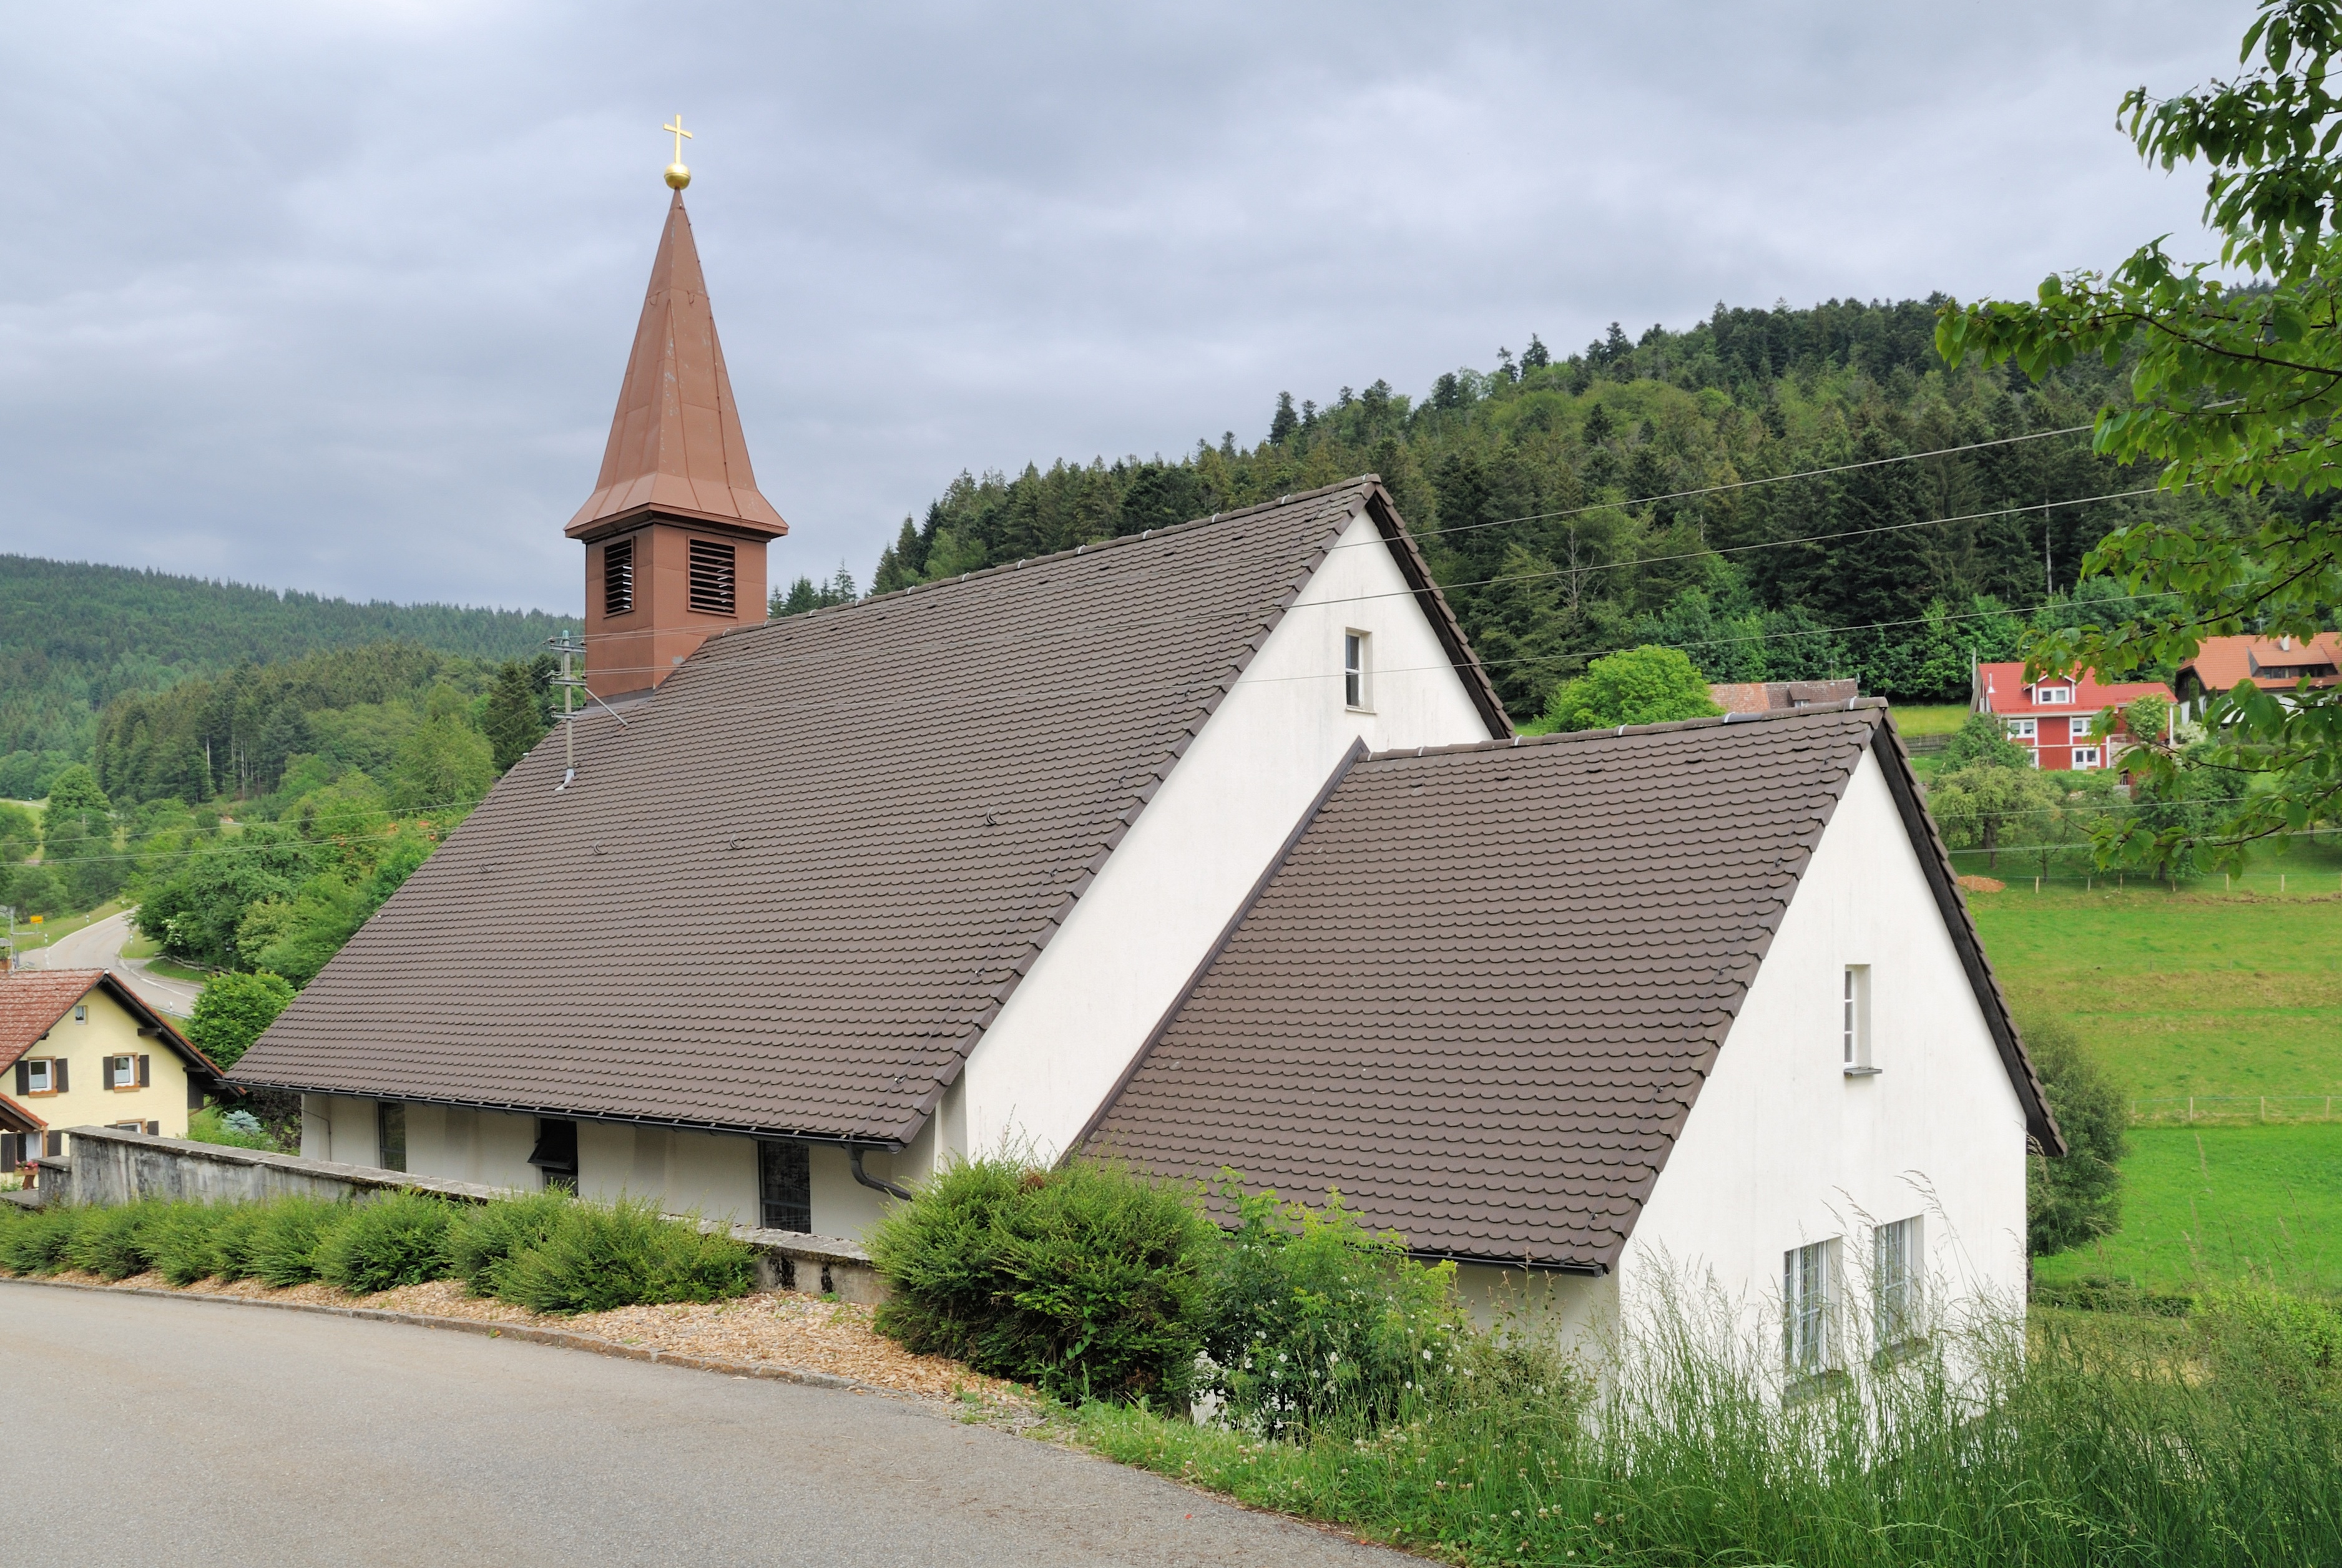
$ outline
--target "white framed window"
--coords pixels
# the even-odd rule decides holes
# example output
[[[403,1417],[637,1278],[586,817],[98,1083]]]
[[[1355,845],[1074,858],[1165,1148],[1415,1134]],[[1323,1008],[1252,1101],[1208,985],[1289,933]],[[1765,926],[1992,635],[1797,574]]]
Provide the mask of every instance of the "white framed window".
[[[48,1094],[56,1092],[55,1064],[54,1059],[30,1059],[21,1064],[20,1080],[23,1092],[29,1094]]]
[[[2067,720],[2069,737],[2072,741],[2078,743],[2088,739],[2096,721],[2096,715],[2075,714]]]
[[[87,1022],[88,1013],[87,1004],[78,1004],[74,1007],[73,1014],[74,1021],[78,1024],[84,1024]]]
[[[2044,685],[2035,688],[2035,701],[2041,705],[2070,704],[2074,699],[2074,688],[2070,686],[2057,686]]]
[[[1924,1274],[1924,1253],[1921,1244],[1921,1220],[1917,1216],[1877,1226],[1873,1233],[1873,1347],[1883,1354],[1920,1338],[1921,1290]]]
[[[2073,751],[2071,767],[2078,771],[2088,771],[2103,767],[2101,748],[2096,745],[2076,746]]]
[[[1871,970],[1868,964],[1848,964],[1844,967],[1840,1014],[1843,1069],[1847,1075],[1866,1075],[1877,1072],[1872,1059],[1871,1014]]]
[[[1794,1374],[1814,1377],[1833,1368],[1836,1350],[1831,1328],[1836,1285],[1836,1240],[1829,1240],[1792,1248],[1784,1253],[1783,1321],[1785,1366]]]
[[[2031,741],[2037,738],[2037,720],[2031,718],[2016,718],[2007,721],[2007,734],[2012,740]]]
[[[105,1059],[105,1072],[106,1086],[111,1089],[137,1087],[136,1062],[134,1055],[110,1055]]]
[[[1344,683],[1346,705],[1354,711],[1370,711],[1372,704],[1370,633],[1349,628],[1343,634]]]

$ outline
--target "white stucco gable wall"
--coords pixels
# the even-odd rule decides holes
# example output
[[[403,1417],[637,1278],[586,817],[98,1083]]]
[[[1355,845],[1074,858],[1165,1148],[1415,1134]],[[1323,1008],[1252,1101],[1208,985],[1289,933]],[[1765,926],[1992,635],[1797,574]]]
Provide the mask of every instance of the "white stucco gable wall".
[[[916,1145],[938,1157],[1017,1144],[1040,1159],[1053,1159],[1085,1129],[1354,744],[1362,740],[1370,750],[1486,741],[1491,732],[1372,520],[1362,513],[1351,524],[1137,819],[981,1040],[938,1114],[940,1136]],[[1346,705],[1343,636],[1354,629],[1370,634],[1368,712]]]
[[[1864,753],[1621,1259],[1622,1303],[1629,1313],[1649,1303],[1663,1273],[1717,1287],[1749,1326],[1777,1319],[1785,1251],[1817,1241],[1838,1240],[1845,1324],[1865,1329],[1871,1225],[1918,1216],[1935,1308],[1962,1297],[2020,1303],[2024,1295],[2027,1131],[2023,1111],[1875,754]],[[1869,964],[1874,1077],[1844,1073],[1841,1013],[1845,966]]]

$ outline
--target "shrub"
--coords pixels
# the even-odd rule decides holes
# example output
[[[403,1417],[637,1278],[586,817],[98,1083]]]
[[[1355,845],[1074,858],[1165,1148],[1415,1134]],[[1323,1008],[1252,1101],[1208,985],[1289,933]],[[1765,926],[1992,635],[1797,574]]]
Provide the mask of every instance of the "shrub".
[[[154,1267],[169,1284],[183,1286],[209,1276],[216,1271],[215,1240],[221,1224],[233,1211],[225,1206],[193,1203],[175,1204],[156,1222],[149,1242]]]
[[[127,1204],[84,1210],[65,1255],[72,1266],[114,1281],[147,1272],[155,1263],[154,1243],[157,1230],[172,1206],[155,1200],[144,1200]]]
[[[295,991],[288,982],[274,974],[230,972],[212,975],[200,994],[187,1024],[187,1038],[222,1068],[231,1067],[292,1000]]]
[[[1220,1237],[1192,1187],[1152,1181],[1116,1164],[1083,1162],[1050,1171],[1027,1170],[1008,1160],[958,1162],[928,1183],[912,1202],[891,1212],[871,1234],[871,1254],[895,1293],[877,1315],[877,1327],[910,1348],[954,1355],[986,1372],[1038,1383],[1059,1396],[1150,1400],[1184,1409],[1191,1385]]]
[[[498,1295],[498,1270],[511,1258],[542,1243],[554,1233],[575,1202],[561,1193],[548,1191],[500,1199],[455,1214],[447,1236],[448,1273],[464,1281],[473,1295]]]
[[[727,1235],[702,1232],[696,1221],[664,1218],[648,1201],[622,1199],[608,1206],[581,1203],[567,1205],[548,1236],[530,1248],[514,1253],[491,1270],[499,1297],[535,1313],[565,1315],[646,1303],[706,1302],[744,1294],[756,1283],[752,1250]]]
[[[2028,1164],[2027,1237],[2030,1253],[2037,1257],[2067,1250],[2118,1229],[2121,1211],[2121,1179],[2118,1164],[2127,1152],[2125,1107],[2119,1090],[2063,1021],[2036,1017],[2021,1022],[2020,1032],[2053,1114],[2067,1139],[2069,1153],[2057,1160],[2037,1154]]]
[[[353,1293],[368,1293],[441,1277],[447,1272],[447,1243],[452,1215],[445,1202],[415,1192],[395,1192],[355,1206],[325,1235],[315,1252],[318,1277]]]
[[[1547,729],[1564,731],[1669,722],[1717,714],[1722,711],[1712,699],[1706,679],[1681,650],[1647,644],[1593,660],[1582,675],[1556,687],[1542,720]]]
[[[1987,714],[1971,714],[1949,738],[1941,755],[1942,769],[1957,770],[1977,765],[2027,770],[2035,764],[2030,749],[2008,738],[2005,721]]]
[[[1401,1236],[1366,1231],[1333,1192],[1321,1210],[1279,1200],[1274,1190],[1247,1194],[1231,1175],[1222,1189],[1240,1222],[1222,1265],[1205,1349],[1216,1366],[1211,1380],[1232,1421],[1275,1434],[1339,1411],[1372,1426],[1384,1423],[1406,1408],[1438,1400],[1467,1368],[1458,1358],[1466,1328],[1456,1297],[1454,1264],[1426,1265],[1406,1257]],[[1526,1370],[1493,1347],[1481,1359],[1492,1373]]]
[[[256,1208],[257,1218],[245,1246],[251,1275],[273,1286],[285,1287],[307,1283],[318,1277],[318,1255],[327,1236],[351,1212],[348,1205],[306,1197],[281,1198]]]
[[[0,1225],[0,1265],[15,1274],[50,1275],[69,1267],[68,1254],[80,1222],[90,1211],[65,1204],[27,1212],[18,1211]]]
[[[228,1146],[283,1153],[279,1144],[249,1112],[237,1110],[223,1113],[217,1106],[208,1106],[190,1114],[187,1136],[190,1140]]]
[[[266,1204],[244,1204],[226,1207],[212,1227],[209,1250],[210,1273],[219,1279],[231,1282],[256,1276],[258,1266],[256,1249],[268,1212]]]

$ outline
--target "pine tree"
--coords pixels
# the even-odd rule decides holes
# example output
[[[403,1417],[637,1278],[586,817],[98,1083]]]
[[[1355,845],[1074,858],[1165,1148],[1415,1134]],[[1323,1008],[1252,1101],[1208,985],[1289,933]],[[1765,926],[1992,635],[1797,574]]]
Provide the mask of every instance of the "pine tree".
[[[1279,392],[1267,438],[1272,444],[1280,444],[1299,428],[1301,422],[1290,392]]]
[[[500,666],[486,703],[482,727],[491,744],[495,768],[500,775],[528,753],[545,733],[537,683],[532,680],[530,665],[515,660]]]

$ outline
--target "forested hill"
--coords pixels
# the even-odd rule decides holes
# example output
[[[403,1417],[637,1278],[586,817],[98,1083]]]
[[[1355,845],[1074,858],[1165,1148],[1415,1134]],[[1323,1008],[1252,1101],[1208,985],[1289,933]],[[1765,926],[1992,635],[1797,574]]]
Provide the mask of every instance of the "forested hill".
[[[1552,687],[1599,653],[1647,642],[1683,647],[1713,680],[1858,674],[1867,691],[1907,700],[1966,696],[1969,656],[2010,657],[2027,617],[2069,616],[2083,551],[2140,506],[2216,504],[2160,497],[2087,501],[2152,482],[2094,456],[2079,434],[1673,499],[1683,493],[2083,425],[2121,385],[2119,369],[2079,364],[2038,388],[2010,372],[1947,371],[1933,347],[1935,300],[1757,310],[1724,308],[1686,331],[1621,332],[1558,359],[1536,339],[1489,371],[1444,374],[1418,402],[1379,382],[1317,404],[1279,396],[1266,437],[1240,445],[1233,432],[1176,460],[1067,463],[958,480],[881,555],[873,589],[881,591],[1262,501],[1372,470],[1384,475],[1516,714],[1536,714]],[[2104,601],[2114,590],[2094,583],[2081,597]]]
[[[32,796],[45,793],[47,779],[69,762],[86,758],[99,712],[119,694],[160,690],[187,678],[221,674],[247,663],[268,664],[324,651],[391,641],[480,660],[528,659],[568,620],[541,613],[343,600],[125,568],[0,554],[0,795]]]

